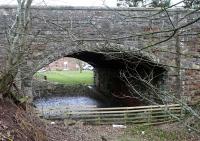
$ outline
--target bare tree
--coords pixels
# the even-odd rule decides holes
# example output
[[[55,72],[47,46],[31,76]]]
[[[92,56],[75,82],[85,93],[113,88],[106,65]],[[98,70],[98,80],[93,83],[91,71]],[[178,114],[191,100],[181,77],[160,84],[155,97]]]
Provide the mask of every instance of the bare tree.
[[[184,7],[187,8],[199,8],[200,6],[200,1],[198,0],[184,0]]]
[[[0,94],[4,96],[5,97],[10,96],[13,98],[15,97],[11,90],[14,89],[12,88],[17,89],[16,84],[15,86],[14,81],[19,71],[20,66],[24,60],[24,59],[27,54],[29,46],[28,37],[29,37],[30,23],[30,9],[32,2],[32,0],[17,0],[18,5],[17,6],[16,18],[11,27],[7,32],[8,46],[6,49],[6,54],[7,58],[6,63],[6,68],[2,74],[0,76]]]
[[[171,0],[117,0],[117,6],[122,7],[169,7],[170,5]]]
[[[81,74],[83,70],[83,62],[81,60],[77,59],[76,62],[79,67],[79,70]]]

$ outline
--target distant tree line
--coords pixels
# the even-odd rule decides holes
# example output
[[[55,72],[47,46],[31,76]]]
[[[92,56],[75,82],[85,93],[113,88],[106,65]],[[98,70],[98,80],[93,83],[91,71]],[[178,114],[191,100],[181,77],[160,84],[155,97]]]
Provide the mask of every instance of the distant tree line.
[[[184,3],[184,7],[187,8],[194,8],[195,9],[200,8],[200,0],[185,0]]]
[[[156,7],[154,8],[159,7],[170,7],[171,3],[171,0],[117,0],[117,6],[120,7]],[[184,8],[188,8],[195,9],[200,8],[200,0],[184,0],[181,2],[179,2],[183,4],[181,4]]]
[[[118,0],[117,6],[122,7],[120,6],[131,7],[168,7],[170,4],[171,0]]]

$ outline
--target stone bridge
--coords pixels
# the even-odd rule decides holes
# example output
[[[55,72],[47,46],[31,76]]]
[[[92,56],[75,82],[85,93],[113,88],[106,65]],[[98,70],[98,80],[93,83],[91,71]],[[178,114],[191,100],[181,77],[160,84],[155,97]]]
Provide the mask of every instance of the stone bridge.
[[[127,87],[121,78],[122,72],[131,74],[134,82],[135,87],[142,91],[145,91],[145,86],[141,85],[137,79],[140,78],[147,80],[160,89],[185,98],[189,101],[195,101],[200,95],[200,42],[199,37],[200,27],[200,23],[197,19],[200,13],[194,12],[190,10],[176,9],[170,9],[164,10],[147,8],[149,9],[137,8],[123,9],[119,8],[113,9],[106,8],[82,7],[32,7],[31,14],[31,22],[30,45],[26,60],[23,64],[20,69],[22,77],[21,86],[28,95],[32,95],[32,79],[35,72],[52,62],[63,57],[73,57],[87,62],[95,67],[94,84],[97,89],[105,94],[111,94],[122,95],[129,92]],[[6,38],[6,34],[12,23],[15,17],[16,8],[8,6],[0,6],[0,18],[1,22],[0,29],[0,49],[1,71],[5,67],[4,63],[6,58],[5,53],[8,46],[8,42]],[[186,23],[191,25],[185,27]]]

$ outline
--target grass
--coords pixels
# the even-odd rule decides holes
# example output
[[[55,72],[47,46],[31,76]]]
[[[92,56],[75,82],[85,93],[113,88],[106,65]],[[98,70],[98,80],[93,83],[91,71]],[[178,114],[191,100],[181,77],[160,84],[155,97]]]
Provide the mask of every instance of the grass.
[[[47,71],[45,72],[37,72],[34,76],[35,78],[40,79],[44,79],[44,76],[47,76],[47,81],[54,82],[56,82],[64,84],[84,84],[89,85],[93,83],[93,71],[84,71],[81,73],[78,71]]]
[[[127,128],[127,130],[125,134],[121,137],[119,137],[117,141],[180,141],[187,140],[188,136],[189,135],[184,132],[186,131],[173,131],[173,128],[171,132],[169,129],[169,131],[158,128],[155,126],[156,127],[150,126],[146,126],[140,125],[142,126],[135,126]]]

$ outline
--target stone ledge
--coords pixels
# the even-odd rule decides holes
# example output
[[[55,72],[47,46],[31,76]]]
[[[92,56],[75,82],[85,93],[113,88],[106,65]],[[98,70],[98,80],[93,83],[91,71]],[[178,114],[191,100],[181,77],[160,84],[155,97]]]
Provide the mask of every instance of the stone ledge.
[[[163,9],[160,8],[150,8],[152,7],[146,8],[138,8],[140,7],[126,8],[110,7],[105,7],[91,6],[85,7],[87,6],[34,6],[30,7],[33,9],[50,10],[90,10],[107,11],[137,11],[135,12],[140,11],[159,11]],[[167,10],[170,12],[183,12],[194,11],[194,9],[175,8],[171,8]],[[16,9],[17,6],[13,5],[2,5],[1,4],[0,9]]]

